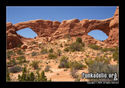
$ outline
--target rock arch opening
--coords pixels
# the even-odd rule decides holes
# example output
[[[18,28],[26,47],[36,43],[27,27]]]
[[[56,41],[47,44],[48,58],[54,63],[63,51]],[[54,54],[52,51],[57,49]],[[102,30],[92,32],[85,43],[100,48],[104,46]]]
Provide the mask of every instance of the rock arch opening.
[[[108,37],[108,35],[102,31],[97,29],[91,31],[87,34],[89,35],[96,39],[96,40],[103,41],[107,39]]]
[[[38,33],[35,33],[32,29],[28,28],[26,28],[16,31],[16,33],[24,37],[25,38],[34,38],[39,35],[36,34]]]

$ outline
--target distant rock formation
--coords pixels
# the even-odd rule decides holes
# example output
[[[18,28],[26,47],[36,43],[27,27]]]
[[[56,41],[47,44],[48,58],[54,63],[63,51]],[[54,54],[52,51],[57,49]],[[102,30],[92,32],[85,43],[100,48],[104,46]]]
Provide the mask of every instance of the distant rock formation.
[[[35,32],[36,32],[38,36],[35,38],[39,38],[46,37],[47,42],[48,41],[51,41],[57,39],[66,37],[64,36],[66,35],[70,35],[72,37],[82,37],[83,40],[87,43],[97,43],[97,40],[96,40],[92,37],[88,35],[87,35],[90,31],[94,30],[98,30],[96,29],[103,31],[109,37],[103,42],[105,43],[109,46],[114,47],[114,46],[118,46],[119,42],[119,8],[118,6],[113,17],[103,20],[90,20],[86,19],[82,20],[81,21],[77,19],[69,20],[65,20],[62,22],[61,23],[57,21],[41,20],[33,20],[25,22],[18,23],[13,25],[13,24],[9,22],[9,23],[6,24],[7,43],[7,49],[13,48],[18,46],[18,44],[23,44],[23,40],[28,38],[25,38],[17,34],[16,31],[26,28],[30,28]]]

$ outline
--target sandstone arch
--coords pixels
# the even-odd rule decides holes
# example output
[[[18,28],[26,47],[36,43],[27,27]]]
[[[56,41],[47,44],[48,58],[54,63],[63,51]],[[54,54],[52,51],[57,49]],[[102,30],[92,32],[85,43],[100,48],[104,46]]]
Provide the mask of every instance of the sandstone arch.
[[[33,39],[38,36],[36,33],[36,32],[29,28],[26,28],[16,31],[17,34],[24,37],[25,38],[32,38]],[[32,36],[31,37],[31,35],[32,35]]]
[[[106,40],[109,36],[101,30],[99,29],[95,29],[91,31],[87,34],[90,36],[91,36],[97,40],[102,41]],[[99,35],[94,35],[94,33],[98,34]]]
[[[55,33],[55,31],[58,27],[60,24],[60,22],[56,21],[52,22],[54,21],[42,20],[32,20],[30,21],[18,23],[14,25],[16,28],[15,32],[16,31],[26,28],[29,28],[33,30],[33,31],[37,33],[38,37],[43,37],[50,36],[54,31]]]
[[[81,21],[77,19],[69,20],[65,20],[62,22],[61,23],[57,21],[41,20],[33,20],[25,22],[21,22],[13,25],[11,22],[7,23],[6,26],[7,32],[6,30],[7,37],[7,41],[13,45],[11,40],[9,41],[10,38],[14,36],[18,38],[15,38],[20,41],[21,45],[22,43],[21,37],[22,39],[23,37],[17,34],[16,31],[26,28],[30,28],[35,32],[36,32],[39,38],[42,37],[46,37],[50,40],[49,41],[59,38],[64,38],[64,36],[68,34],[72,37],[76,36],[80,36],[84,38],[82,39],[88,39],[90,38],[87,34],[91,31],[95,29],[99,29],[105,33],[109,36],[104,42],[110,46],[118,46],[119,42],[119,7],[117,7],[115,13],[113,17],[107,19],[101,20],[90,20],[86,19],[82,20]],[[13,48],[11,45],[10,47],[8,43],[7,46],[9,48]],[[91,37],[91,41],[94,41],[93,37],[92,39]],[[18,42],[17,44],[13,47],[17,46]]]

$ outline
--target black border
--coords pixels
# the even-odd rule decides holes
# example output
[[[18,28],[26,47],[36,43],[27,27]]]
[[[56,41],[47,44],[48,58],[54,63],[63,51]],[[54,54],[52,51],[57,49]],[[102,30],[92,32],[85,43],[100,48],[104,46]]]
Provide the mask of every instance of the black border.
[[[36,0],[38,1],[34,0],[5,0],[7,1],[0,2],[0,21],[1,23],[0,27],[2,27],[0,31],[1,34],[0,35],[2,37],[0,37],[2,44],[1,48],[2,55],[0,55],[2,59],[0,59],[2,61],[0,61],[0,80],[1,78],[0,86],[1,84],[0,88],[5,88],[7,87],[12,88],[16,87],[15,88],[19,87],[22,88],[26,87],[29,88],[46,88],[44,87],[49,88],[54,88],[58,87],[58,88],[62,87],[69,88],[75,87],[73,88],[84,88],[89,87],[94,88],[92,87],[101,88],[113,88],[113,87],[117,88],[121,86],[118,84],[89,84],[81,82],[47,82],[43,83],[45,82],[39,83],[41,82],[36,83],[30,82],[23,83],[19,82],[6,82],[6,68],[5,68],[6,66],[6,58],[5,60],[6,56],[6,6],[119,6],[120,4],[119,0],[78,0],[80,1],[76,0],[72,1],[73,0],[62,0],[62,1],[60,0],[56,1],[52,0],[48,1],[49,0]],[[1,69],[5,69],[4,70],[1,70]]]

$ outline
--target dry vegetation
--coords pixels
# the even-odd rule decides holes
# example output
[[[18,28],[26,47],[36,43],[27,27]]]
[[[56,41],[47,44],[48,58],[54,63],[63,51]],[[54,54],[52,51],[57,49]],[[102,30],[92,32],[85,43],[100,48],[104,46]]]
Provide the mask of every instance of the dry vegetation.
[[[54,41],[49,43],[44,43],[39,41],[25,42],[26,45],[27,43],[28,48],[24,50],[19,47],[18,47],[14,49],[10,49],[6,51],[7,53],[6,61],[7,65],[6,78],[7,81],[22,81],[27,82],[25,81],[41,82],[46,81],[44,82],[53,81],[90,81],[95,79],[87,80],[89,79],[82,79],[81,74],[83,72],[87,73],[90,72],[96,73],[97,72],[101,72],[112,73],[117,72],[118,74],[118,69],[119,63],[118,65],[119,55],[118,57],[119,53],[118,48],[102,48],[96,45],[85,45],[81,38],[77,38],[76,41],[73,41],[69,36],[68,38],[57,40]],[[97,81],[99,80],[94,80]]]

